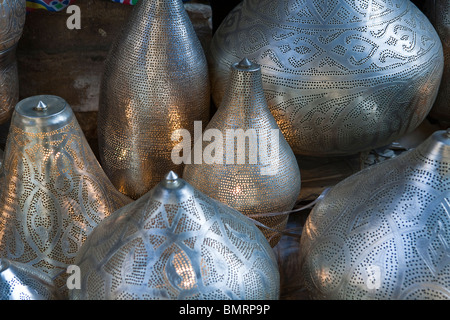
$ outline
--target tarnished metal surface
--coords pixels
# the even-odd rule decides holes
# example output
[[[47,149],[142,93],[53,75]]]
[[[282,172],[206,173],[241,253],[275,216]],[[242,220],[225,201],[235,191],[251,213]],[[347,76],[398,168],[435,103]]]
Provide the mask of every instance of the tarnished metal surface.
[[[269,106],[285,137],[296,154],[315,156],[347,155],[386,145],[417,127],[429,112],[436,96],[443,68],[443,55],[441,42],[435,30],[424,14],[408,0],[399,0],[374,2],[369,0],[356,1],[350,0],[320,1],[304,0],[244,0],[227,17],[214,35],[209,56],[214,103],[219,106],[224,94],[229,75],[229,65],[246,57],[262,66],[263,84]]]
[[[202,121],[205,125],[209,119],[210,92],[208,70],[205,55],[187,14],[181,0],[146,0],[138,3],[131,14],[130,19],[110,51],[102,83],[98,119],[99,145],[102,166],[117,189],[136,200],[159,182],[169,170],[182,174],[183,164],[174,164],[171,159],[171,151],[178,141],[172,141],[171,136],[176,129],[186,129],[193,133],[194,120]]]
[[[2,167],[2,187],[0,199],[0,256],[12,260],[29,264],[55,280],[58,287],[65,286],[64,276],[67,266],[73,263],[76,254],[90,232],[102,219],[132,201],[115,189],[104,173],[88,144],[69,105],[61,98],[53,96],[36,96],[25,99],[18,103],[13,114],[4,155],[4,161]]]
[[[13,110],[19,99],[19,84],[17,64],[15,52],[17,44],[22,34],[25,22],[26,10],[26,0],[5,0],[0,3],[0,124],[4,123],[10,119]]]
[[[245,59],[240,62],[230,66],[232,70],[228,90],[219,108],[205,129],[205,137],[207,132],[220,132],[222,140],[218,146],[215,137],[214,142],[217,147],[216,154],[222,154],[213,162],[203,159],[202,163],[195,163],[196,159],[191,159],[191,164],[187,164],[183,173],[183,178],[203,193],[232,207],[245,215],[263,214],[287,211],[293,208],[299,195],[301,186],[300,173],[297,161],[289,145],[286,141],[268,107],[262,87],[261,72],[260,65],[252,64],[249,60]],[[260,222],[276,231],[264,228],[261,229],[273,247],[281,237],[279,231],[283,230],[287,224],[288,214],[256,218]],[[211,148],[211,142],[203,139],[203,153],[208,157],[207,148]],[[235,132],[237,139],[231,136],[230,131]],[[242,130],[243,135],[239,135],[236,129]],[[247,142],[240,145],[239,140]],[[235,157],[228,159],[232,153]],[[271,135],[276,132],[276,136]]]
[[[58,300],[62,299],[50,277],[27,264],[12,261],[2,258],[0,261],[0,300]]]
[[[279,299],[279,271],[273,251],[261,232],[256,227],[252,221],[233,209],[203,194],[178,177],[174,172],[170,172],[158,185],[141,198],[119,210],[102,222],[90,235],[77,256],[76,263],[80,268],[81,277],[81,289],[70,290],[70,298],[76,300],[82,299],[101,300],[161,299],[194,299],[198,300],[247,299]]]
[[[310,214],[303,230],[301,240],[301,270],[305,285],[314,299],[450,299],[450,253],[448,245],[450,238],[450,132],[437,131],[415,149],[399,156],[368,168],[346,179],[332,188],[314,208]]]

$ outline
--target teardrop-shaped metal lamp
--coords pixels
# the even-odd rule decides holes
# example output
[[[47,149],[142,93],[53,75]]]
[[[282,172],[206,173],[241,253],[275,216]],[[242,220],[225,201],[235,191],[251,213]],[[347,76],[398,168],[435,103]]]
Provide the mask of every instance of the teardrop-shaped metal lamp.
[[[194,121],[202,121],[205,125],[209,119],[210,91],[208,67],[203,49],[181,0],[145,0],[137,3],[119,37],[115,40],[105,64],[105,70],[101,87],[98,119],[99,153],[102,166],[116,188],[133,199],[137,199],[157,184],[169,170],[182,174],[183,165],[174,163],[171,158],[171,151],[178,142],[172,140],[172,133],[182,128],[193,134]]]
[[[201,193],[171,171],[158,185],[136,201],[120,209],[102,222],[89,236],[80,251],[75,262],[80,268],[81,280],[80,289],[71,290],[70,298],[74,300],[123,300],[140,299],[215,300],[230,299],[234,300],[279,299],[279,275],[278,266],[272,249],[260,231],[251,220],[235,210]]]
[[[332,188],[314,208],[310,214],[303,230],[300,244],[301,252],[300,260],[304,284],[314,299],[378,299],[383,300],[424,299],[450,299],[450,175],[450,131],[437,131],[415,149],[362,171],[344,180]]]
[[[114,188],[104,173],[90,147],[70,107],[64,99],[56,96],[44,95],[30,97],[19,102],[15,108],[7,140],[2,168],[2,188],[0,196],[0,256],[7,259],[28,264],[55,280],[55,284],[61,289],[65,286],[66,269],[73,261],[81,245],[92,230],[102,219],[132,201]]]
[[[220,107],[206,127],[201,142],[195,141],[202,147],[200,155],[195,145],[187,160],[192,162],[185,166],[183,178],[205,194],[230,206],[246,215],[256,215],[288,211],[293,208],[300,193],[301,181],[298,163],[289,145],[286,141],[268,107],[262,86],[261,67],[245,58],[232,66],[228,90]],[[261,228],[273,247],[280,240],[280,233],[286,226],[288,215],[284,214],[256,218],[268,228]]]

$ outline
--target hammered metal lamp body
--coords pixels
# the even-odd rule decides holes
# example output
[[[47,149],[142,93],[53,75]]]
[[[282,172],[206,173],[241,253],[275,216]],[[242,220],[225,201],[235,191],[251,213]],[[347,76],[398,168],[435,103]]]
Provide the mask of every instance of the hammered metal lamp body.
[[[210,91],[208,69],[205,55],[181,0],[148,0],[139,2],[133,10],[128,23],[113,46],[107,59],[101,90],[98,123],[100,157],[103,168],[117,189],[134,199],[139,198],[160,181],[169,169],[181,174],[183,167],[172,162],[171,157],[171,150],[177,142],[171,140],[172,132],[179,129],[193,130],[195,119],[206,124],[209,119]]]
[[[0,259],[0,300],[59,300],[62,299],[52,281],[48,276],[29,265],[5,259]]]
[[[301,262],[302,278],[313,299],[396,299],[450,299],[450,232],[450,132],[437,131],[417,148],[390,160],[368,168],[344,180],[332,188],[314,208],[310,214],[303,230],[301,240]]]
[[[88,144],[69,105],[61,98],[53,96],[36,96],[25,99],[18,103],[13,114],[7,141],[2,169],[2,190],[0,198],[0,257],[30,265],[54,279],[57,286],[62,287],[66,283],[58,276],[65,273],[67,266],[73,263],[76,254],[90,232],[102,219],[132,201],[115,189],[104,173]]]
[[[280,131],[278,126],[267,105],[262,87],[261,74],[261,68],[245,59],[239,63],[233,64],[228,90],[219,108],[205,129],[205,133],[211,130],[217,130],[222,133],[223,141],[219,148],[223,148],[221,161],[196,163],[194,158],[191,164],[187,164],[183,174],[183,178],[202,192],[211,197],[232,207],[245,215],[284,212],[293,208],[299,195],[301,184],[299,167],[294,154]],[[239,149],[239,144],[234,138],[230,139],[228,132],[237,129],[247,132],[252,129],[256,134],[258,142],[257,150],[258,160],[252,162],[250,158],[250,146],[248,142]],[[270,228],[280,231],[284,229],[288,219],[288,215],[275,216],[258,218],[257,220]],[[277,133],[278,152],[273,149],[268,155],[268,159],[264,160],[261,156],[267,145],[262,143],[262,137],[270,141],[271,130]],[[274,247],[280,238],[280,234],[270,229],[262,228],[263,233]],[[233,150],[236,157],[229,161],[229,150]],[[203,150],[207,149],[210,142],[203,141]],[[239,155],[244,155],[245,160],[238,163]],[[263,172],[270,167],[274,170],[270,173]]]
[[[26,9],[26,0],[5,0],[0,3],[0,124],[7,122],[10,118],[14,108],[19,99],[19,85],[18,70],[16,58],[16,47],[19,40],[22,35],[23,29],[25,23]]]
[[[229,75],[229,65],[246,57],[262,66],[263,84],[269,106],[282,132],[295,154],[313,156],[336,156],[353,154],[387,144],[417,127],[429,112],[436,96],[443,68],[442,46],[439,37],[431,24],[422,12],[408,0],[380,1],[375,3],[370,0],[357,1],[349,0],[324,1],[302,0],[244,0],[225,19],[213,37],[209,56],[212,91],[215,104],[219,106],[224,94]]]
[[[238,212],[208,197],[195,189],[171,171],[165,179],[145,195],[131,204],[124,207],[103,221],[90,235],[77,256],[76,263],[80,268],[81,280],[81,289],[71,290],[70,298],[76,300],[85,300],[178,299],[212,300],[233,299],[279,299],[279,272],[273,251],[262,234],[255,226],[253,222]]]
[[[450,0],[426,0],[428,17],[429,17],[436,30],[439,35],[442,42],[444,53],[444,61],[445,65],[441,83],[439,89],[438,95],[429,115],[443,123],[450,124]]]

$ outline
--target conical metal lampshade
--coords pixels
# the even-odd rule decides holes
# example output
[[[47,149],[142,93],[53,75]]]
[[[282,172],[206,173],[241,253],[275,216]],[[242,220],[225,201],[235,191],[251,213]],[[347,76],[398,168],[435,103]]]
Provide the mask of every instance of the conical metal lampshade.
[[[17,44],[22,35],[24,25],[26,16],[26,0],[4,0],[0,2],[0,124],[4,123],[9,120],[15,106],[19,100],[19,86],[18,69],[16,57],[16,50]]]
[[[114,44],[107,59],[101,89],[98,119],[99,149],[102,166],[116,188],[133,199],[139,198],[159,182],[169,170],[182,174],[183,165],[174,163],[171,158],[171,151],[178,141],[172,141],[172,133],[179,129],[185,129],[193,134],[194,121],[199,120],[206,124],[209,118],[210,93],[208,67],[203,49],[181,0],[147,0],[138,2],[131,15],[129,21]]]
[[[301,238],[301,270],[305,285],[314,299],[450,299],[450,209],[450,132],[437,131],[414,150],[359,172],[334,186],[314,208],[307,220]]]
[[[104,173],[88,144],[69,105],[61,98],[47,95],[31,97],[19,102],[13,114],[4,157],[2,190],[0,198],[0,257],[28,264],[43,272],[56,281],[57,287],[62,287],[66,284],[61,278],[55,279],[61,274],[63,279],[68,265],[72,264],[79,248],[93,228],[108,215],[132,201],[115,189]]]
[[[261,72],[260,67],[246,59],[233,65],[228,90],[221,105],[205,129],[204,135],[217,133],[214,142],[216,147],[215,153],[206,151],[211,147],[211,138],[203,139],[203,161],[199,161],[198,153],[195,146],[190,161],[185,167],[183,178],[195,187],[207,195],[228,205],[246,215],[281,212],[291,210],[294,206],[300,192],[300,173],[297,161],[289,145],[280,131],[278,126],[267,105],[262,87]],[[289,215],[274,216],[258,218],[260,222],[279,231],[284,230]],[[279,241],[280,234],[272,230],[263,228],[262,230],[273,247]]]
[[[219,106],[225,94],[229,77],[229,64],[245,57],[261,65],[263,77],[263,85],[269,107],[286,139],[295,154],[313,156],[337,156],[354,154],[386,145],[418,127],[428,114],[436,98],[443,69],[443,54],[441,42],[438,35],[424,14],[409,0],[378,1],[374,0],[330,0],[326,1],[306,0],[243,0],[223,21],[213,36],[210,52],[208,56],[214,103]]]
[[[0,300],[57,300],[62,299],[52,281],[50,277],[27,264],[6,260],[8,259],[0,259]]]
[[[150,299],[193,299],[197,300],[248,299],[279,299],[279,272],[273,251],[262,234],[255,226],[253,222],[235,210],[204,195],[171,171],[156,187],[134,202],[122,208],[106,219],[92,232],[78,254],[76,264],[80,267],[81,281],[81,289],[70,290],[70,299],[111,300]]]

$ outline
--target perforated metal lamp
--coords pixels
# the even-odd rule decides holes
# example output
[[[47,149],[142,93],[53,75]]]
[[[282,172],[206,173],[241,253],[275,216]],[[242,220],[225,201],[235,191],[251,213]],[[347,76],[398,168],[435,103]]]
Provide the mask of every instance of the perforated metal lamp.
[[[60,300],[62,298],[54,284],[51,278],[44,273],[39,271],[35,268],[23,263],[12,261],[2,258],[0,261],[0,300]]]
[[[332,188],[314,208],[310,214],[302,232],[300,260],[304,284],[314,299],[391,299],[395,300],[410,299],[450,299],[450,232],[450,131],[437,131],[414,150],[364,170],[344,180]]]
[[[100,91],[98,119],[99,153],[102,166],[116,188],[133,199],[137,199],[157,184],[170,169],[181,175],[184,165],[174,163],[171,158],[172,150],[178,142],[172,140],[172,133],[180,129],[188,130],[193,135],[195,121],[201,121],[205,126],[209,119],[210,91],[208,67],[203,49],[181,0],[145,0],[137,3],[122,31],[113,44],[105,64],[105,69]]]
[[[70,290],[70,299],[78,300],[185,299],[206,300],[239,299],[279,299],[279,273],[273,250],[253,222],[235,210],[201,193],[171,171],[158,185],[136,201],[122,208],[106,219],[92,232],[78,254],[75,263],[80,267],[81,281],[81,289]]]
[[[30,265],[54,280],[57,287],[63,289],[65,285],[66,271],[67,266],[73,264],[76,253],[94,227],[104,218],[132,200],[117,191],[104,173],[89,145],[70,107],[65,100],[56,96],[42,95],[30,97],[19,102],[15,108],[12,118],[1,168],[0,219],[0,257]]]
[[[266,216],[263,214],[291,211],[299,196],[301,185],[301,178],[298,162],[292,150],[283,135],[268,107],[262,85],[261,67],[245,58],[230,66],[231,72],[227,90],[221,105],[205,129],[205,136],[210,132],[222,133],[213,139],[217,149],[214,153],[214,159],[204,160],[200,163],[193,161],[185,166],[183,178],[203,193],[233,208],[246,215],[260,215],[256,219],[267,227],[261,229],[272,246],[276,245],[281,237],[281,233],[285,228],[289,214]],[[203,151],[205,157],[209,156],[207,151],[210,146],[208,139],[203,139]],[[195,146],[191,154],[196,155]]]
[[[16,55],[16,47],[22,35],[26,17],[26,0],[5,0],[0,3],[0,10],[1,14],[0,23],[0,124],[7,122],[10,118],[14,108],[19,100],[19,79]]]
[[[450,0],[427,0],[425,3],[426,12],[429,18],[439,35],[443,46],[444,58],[444,70],[437,97],[430,112],[430,117],[431,117],[445,124],[450,124],[450,102],[449,104],[450,96]]]
[[[443,69],[443,54],[441,40],[431,24],[422,12],[409,0],[380,1],[362,0],[317,1],[313,0],[243,0],[224,20],[214,35],[208,56],[214,104],[219,107],[225,93],[230,73],[229,66],[245,57],[262,66],[263,85],[269,107],[285,137],[295,154],[313,156],[333,156],[354,154],[386,145],[413,130],[424,120],[435,101]]]

